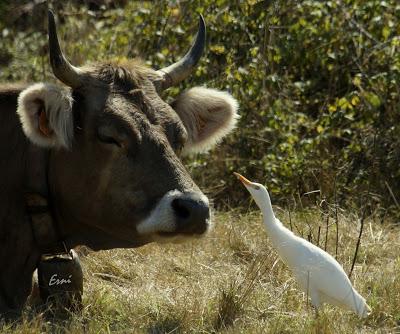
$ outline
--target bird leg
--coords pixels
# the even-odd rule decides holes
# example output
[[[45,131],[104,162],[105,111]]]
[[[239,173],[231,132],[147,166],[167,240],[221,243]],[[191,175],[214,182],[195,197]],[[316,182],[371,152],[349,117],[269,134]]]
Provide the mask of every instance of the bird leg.
[[[311,303],[315,311],[315,316],[318,320],[319,314],[319,310],[321,307],[322,306],[320,298],[318,291],[312,290],[310,293]]]
[[[319,309],[316,307],[314,307],[315,313],[315,318],[318,319],[319,317]]]

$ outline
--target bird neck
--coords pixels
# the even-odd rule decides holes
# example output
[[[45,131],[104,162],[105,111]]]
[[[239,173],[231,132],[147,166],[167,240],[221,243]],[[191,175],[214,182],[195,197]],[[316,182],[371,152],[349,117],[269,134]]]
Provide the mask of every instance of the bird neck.
[[[267,192],[264,199],[258,203],[263,215],[263,222],[270,238],[275,247],[280,247],[284,241],[285,245],[288,238],[292,233],[285,227],[282,224],[275,216],[272,206],[270,198]]]
[[[265,197],[260,203],[257,203],[263,215],[266,226],[269,227],[269,225],[274,225],[274,221],[276,220],[274,212],[272,206],[270,198],[268,192],[267,194],[266,192]]]
[[[287,230],[277,218],[273,215],[267,215],[263,212],[263,222],[267,231],[268,234],[272,240],[280,241],[285,238],[287,233],[286,230]]]

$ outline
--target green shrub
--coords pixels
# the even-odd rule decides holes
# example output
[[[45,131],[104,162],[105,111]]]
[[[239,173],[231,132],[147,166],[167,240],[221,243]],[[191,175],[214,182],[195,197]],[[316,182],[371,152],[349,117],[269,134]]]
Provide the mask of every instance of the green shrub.
[[[241,118],[237,130],[209,155],[187,158],[188,167],[196,179],[214,198],[217,206],[232,206],[242,203],[245,193],[232,175],[232,171],[237,171],[268,185],[275,199],[283,201],[313,190],[320,190],[323,197],[330,199],[336,190],[340,204],[360,204],[365,195],[375,207],[398,212],[400,199],[400,133],[399,87],[400,77],[400,6],[396,0],[270,1],[244,1],[214,0],[177,2],[173,1],[88,1],[52,2],[58,18],[63,47],[71,62],[77,65],[90,61],[140,56],[156,68],[167,65],[185,53],[196,29],[197,13],[203,13],[208,27],[207,52],[193,76],[179,87],[169,89],[172,97],[185,87],[201,84],[231,91],[239,101]],[[22,13],[15,10],[16,2],[6,1],[0,5],[0,81],[48,80],[52,78],[48,60],[46,34],[46,5],[40,3]]]

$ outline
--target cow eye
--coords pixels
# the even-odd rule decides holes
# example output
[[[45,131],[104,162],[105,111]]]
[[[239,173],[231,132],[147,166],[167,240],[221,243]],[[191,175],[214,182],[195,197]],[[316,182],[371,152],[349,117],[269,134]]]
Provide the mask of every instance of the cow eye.
[[[181,141],[180,141],[176,143],[175,146],[175,150],[178,155],[180,155],[183,149],[184,145],[185,144]]]
[[[122,147],[121,143],[120,143],[115,139],[111,137],[103,136],[99,136],[99,140],[104,143],[108,144],[112,144],[118,146],[118,147]]]
[[[106,132],[109,132],[104,128],[99,128],[97,134],[98,139],[103,143],[108,144],[115,145],[119,147],[122,147],[122,144],[110,134]]]
[[[179,155],[180,155],[184,147],[187,140],[187,134],[184,132],[179,132],[179,133],[176,137],[174,145],[176,153]]]

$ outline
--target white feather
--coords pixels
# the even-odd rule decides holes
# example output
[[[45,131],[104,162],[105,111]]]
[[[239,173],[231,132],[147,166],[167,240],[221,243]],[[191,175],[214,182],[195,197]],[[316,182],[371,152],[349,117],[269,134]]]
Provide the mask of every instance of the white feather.
[[[261,210],[263,215],[263,222],[272,243],[274,247],[283,261],[290,269],[293,273],[301,289],[310,296],[312,304],[317,308],[322,307],[323,303],[329,303],[353,311],[361,317],[365,317],[369,314],[370,309],[365,300],[356,290],[352,285],[347,275],[339,263],[329,254],[313,244],[295,235],[280,222],[275,216],[272,207],[270,197],[266,188],[260,184],[251,182],[247,183],[238,175],[250,193]]]

